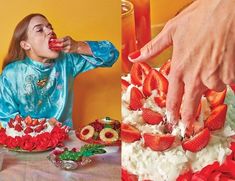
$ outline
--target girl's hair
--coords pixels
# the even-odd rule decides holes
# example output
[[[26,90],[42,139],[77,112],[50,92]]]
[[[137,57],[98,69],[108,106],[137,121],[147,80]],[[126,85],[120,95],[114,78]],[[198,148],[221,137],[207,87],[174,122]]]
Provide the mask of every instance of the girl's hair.
[[[23,18],[17,25],[14,31],[7,54],[3,62],[2,70],[9,64],[18,60],[22,60],[24,59],[26,55],[24,49],[20,46],[20,42],[23,40],[27,40],[27,34],[28,26],[29,24],[31,19],[36,16],[40,16],[46,19],[47,18],[43,15],[38,13],[33,13],[35,14],[30,14]]]

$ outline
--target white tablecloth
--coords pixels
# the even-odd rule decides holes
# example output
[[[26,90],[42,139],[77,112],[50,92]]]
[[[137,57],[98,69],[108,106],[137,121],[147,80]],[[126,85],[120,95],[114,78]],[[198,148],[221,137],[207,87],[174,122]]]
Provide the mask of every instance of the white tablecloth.
[[[46,158],[49,154],[50,151],[38,153],[22,153],[10,151],[6,152],[4,158],[3,164],[3,168],[0,172],[0,181],[117,181],[121,181],[121,169],[120,148],[118,151],[110,149],[110,152],[102,155],[97,155],[92,158],[92,163],[85,166],[72,171],[63,170],[55,166]],[[75,147],[80,148],[84,143],[77,139],[73,131],[70,135],[70,140],[65,142],[65,146],[70,148]]]

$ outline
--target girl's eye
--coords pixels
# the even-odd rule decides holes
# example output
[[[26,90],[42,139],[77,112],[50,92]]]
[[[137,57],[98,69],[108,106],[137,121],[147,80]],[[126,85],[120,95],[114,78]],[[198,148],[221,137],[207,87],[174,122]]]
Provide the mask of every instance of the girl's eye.
[[[38,29],[35,31],[39,32],[42,32],[43,30],[43,28]]]

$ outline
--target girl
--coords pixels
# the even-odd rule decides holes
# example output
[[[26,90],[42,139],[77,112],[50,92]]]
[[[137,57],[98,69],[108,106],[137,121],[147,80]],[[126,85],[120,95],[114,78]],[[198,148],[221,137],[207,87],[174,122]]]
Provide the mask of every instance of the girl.
[[[3,71],[0,77],[0,121],[5,127],[10,118],[14,118],[19,113],[23,118],[29,115],[33,118],[55,118],[65,125],[72,127],[72,121],[73,85],[75,77],[80,73],[99,67],[111,67],[117,59],[119,54],[111,42],[105,41],[96,42],[92,41],[83,42],[74,40],[68,36],[63,38],[57,39],[52,27],[45,16],[41,14],[30,14],[23,19],[16,27],[11,41],[8,53],[3,63]]]

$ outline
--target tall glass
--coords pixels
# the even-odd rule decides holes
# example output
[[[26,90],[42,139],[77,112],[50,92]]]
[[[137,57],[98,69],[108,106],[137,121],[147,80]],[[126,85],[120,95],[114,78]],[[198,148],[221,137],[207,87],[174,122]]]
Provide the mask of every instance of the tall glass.
[[[145,45],[145,44],[151,40],[151,30],[150,5],[150,0],[128,0],[133,3],[134,7],[135,16],[135,20],[136,36],[138,49],[139,49]]]
[[[121,1],[122,19],[122,61],[122,71],[125,73],[129,72],[131,68],[132,64],[128,59],[128,55],[132,52],[136,50],[137,50],[136,40],[135,27],[134,12],[134,8],[132,3],[128,1],[123,0]]]

